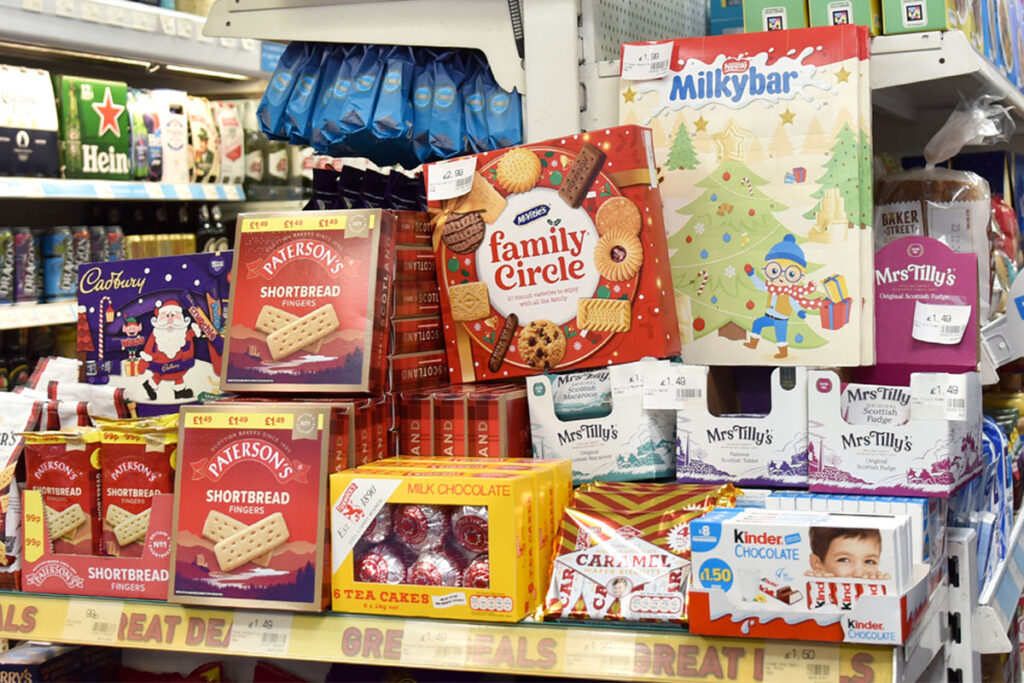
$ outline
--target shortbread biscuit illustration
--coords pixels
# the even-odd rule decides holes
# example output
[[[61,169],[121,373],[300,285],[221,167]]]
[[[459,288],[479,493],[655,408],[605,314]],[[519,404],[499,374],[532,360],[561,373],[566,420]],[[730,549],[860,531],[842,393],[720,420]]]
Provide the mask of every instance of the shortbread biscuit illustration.
[[[477,213],[455,213],[447,219],[442,230],[442,239],[446,246],[454,252],[460,254],[468,254],[474,252],[483,240],[485,229],[483,218]]]
[[[147,509],[118,524],[114,528],[114,532],[117,543],[122,547],[128,545],[133,542],[141,540],[147,531],[150,518],[150,509]]]
[[[631,279],[637,275],[643,262],[643,247],[637,236],[623,231],[616,230],[605,234],[599,239],[594,252],[594,262],[600,274],[611,281],[623,281]]]
[[[46,509],[46,514],[50,540],[64,536],[73,532],[86,522],[88,518],[78,502],[62,511],[58,512],[48,507]]]
[[[533,368],[544,369],[554,368],[563,359],[566,349],[566,337],[560,328],[552,322],[547,320],[536,320],[529,323],[520,334],[518,338],[518,351],[523,360]]]
[[[115,527],[135,516],[130,511],[113,504],[107,505],[107,510],[105,520],[111,527]]]
[[[628,332],[631,328],[631,304],[628,300],[591,298],[589,299],[579,299],[577,306],[577,326],[582,330],[588,330],[598,332]]]
[[[261,309],[255,325],[256,330],[268,335],[278,330],[297,319],[299,316],[270,305],[264,305]],[[303,350],[313,354],[318,353],[323,343],[318,341],[303,348]]]
[[[283,514],[277,512],[216,543],[213,548],[221,571],[231,571],[288,541],[289,533]]]
[[[479,320],[487,317],[490,312],[490,307],[487,284],[482,282],[471,282],[450,286],[449,293],[453,320],[459,322]]]
[[[603,235],[609,232],[618,230],[635,235],[639,234],[641,227],[641,217],[640,210],[633,201],[626,197],[614,197],[605,201],[598,210],[595,219],[595,224],[599,235]]]
[[[323,339],[336,330],[340,324],[333,304],[328,303],[309,314],[293,321],[267,337],[267,343],[273,359],[278,360],[285,358],[301,348]]]
[[[463,213],[478,213],[485,224],[493,224],[498,217],[505,209],[507,202],[480,173],[476,171],[471,191],[459,199],[456,206],[457,211]]]
[[[13,478],[16,466],[16,462],[1,470],[0,471],[0,490],[6,489],[10,484]]]
[[[514,313],[509,315],[496,339],[495,345],[488,362],[488,367],[491,372],[498,372],[510,346],[513,336],[518,325],[518,316]]]
[[[202,537],[216,543],[246,528],[245,524],[232,518],[225,514],[212,509],[208,514],[202,530]],[[268,566],[273,552],[269,552],[264,555],[254,559],[253,563],[264,567]]]
[[[498,163],[496,177],[498,183],[509,193],[519,193],[526,192],[535,187],[541,175],[542,168],[539,158],[530,150],[523,148],[514,148],[503,155]]]

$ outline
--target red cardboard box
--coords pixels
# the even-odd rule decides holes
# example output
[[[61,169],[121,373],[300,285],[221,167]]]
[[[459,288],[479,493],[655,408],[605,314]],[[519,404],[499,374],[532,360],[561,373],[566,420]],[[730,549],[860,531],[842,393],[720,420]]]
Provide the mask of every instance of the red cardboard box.
[[[228,333],[220,384],[225,391],[378,393],[385,383],[391,286],[395,257],[392,212],[376,210],[245,214],[238,218],[232,275]]]
[[[530,375],[546,371],[590,368],[638,360],[646,356],[663,358],[679,354],[680,342],[650,130],[635,126],[622,126],[476,155],[474,180],[466,195],[430,204],[435,227],[435,246],[451,382],[467,382]],[[426,165],[425,172],[428,189],[447,171],[444,163]]]

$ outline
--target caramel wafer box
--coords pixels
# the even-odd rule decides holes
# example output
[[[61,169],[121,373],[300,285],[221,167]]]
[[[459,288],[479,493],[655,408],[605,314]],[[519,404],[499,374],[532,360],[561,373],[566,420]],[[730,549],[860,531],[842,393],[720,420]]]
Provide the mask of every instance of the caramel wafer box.
[[[238,218],[235,243],[236,259],[233,271],[226,350],[223,357],[221,385],[225,391],[348,393],[380,393],[386,384],[391,285],[395,259],[394,235],[395,213],[378,210],[245,214]]]
[[[323,574],[325,532],[327,457],[331,439],[331,406],[322,404],[257,402],[187,407],[181,413],[170,573],[167,597],[172,602],[318,611],[325,605]]]
[[[606,366],[651,356],[663,358],[678,354],[679,342],[651,131],[634,125],[583,133],[426,166],[426,174],[450,381],[462,383]],[[462,183],[445,191],[451,178],[464,178]]]

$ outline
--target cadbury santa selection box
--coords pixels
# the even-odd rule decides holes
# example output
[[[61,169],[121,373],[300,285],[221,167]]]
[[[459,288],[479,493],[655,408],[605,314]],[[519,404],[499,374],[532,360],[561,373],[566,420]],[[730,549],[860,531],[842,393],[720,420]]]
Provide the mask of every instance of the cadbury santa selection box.
[[[331,406],[317,404],[264,402],[245,404],[235,402],[212,406],[188,406],[181,411],[171,563],[168,599],[173,602],[319,611],[327,600],[322,581],[326,507],[326,461],[331,429]]]
[[[124,387],[126,399],[136,402],[140,417],[176,412],[181,404],[196,402],[206,395],[219,394],[219,373],[223,349],[229,274],[232,266],[232,253],[227,251],[79,265],[77,339],[78,356],[85,366],[85,378],[88,383]]]
[[[293,392],[297,391],[375,393],[383,388],[387,372],[388,317],[395,257],[394,240],[395,213],[381,210],[352,210],[240,215],[235,243],[237,257],[233,271],[227,340],[220,385],[227,391]]]
[[[450,380],[459,383],[538,374],[546,371],[591,368],[653,356],[663,358],[678,354],[680,346],[669,261],[650,129],[624,125],[476,155],[452,163],[474,163],[473,179],[460,197],[430,202]],[[425,167],[428,192],[451,168],[441,162]]]

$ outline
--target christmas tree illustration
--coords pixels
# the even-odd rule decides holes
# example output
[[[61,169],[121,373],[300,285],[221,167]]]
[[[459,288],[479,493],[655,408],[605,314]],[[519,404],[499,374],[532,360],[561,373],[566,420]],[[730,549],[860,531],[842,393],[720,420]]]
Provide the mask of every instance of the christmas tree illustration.
[[[673,278],[676,292],[688,297],[691,306],[693,338],[699,339],[713,332],[728,339],[755,344],[761,337],[780,346],[779,353],[784,357],[784,348],[815,348],[825,344],[825,340],[811,328],[819,317],[816,308],[820,294],[793,295],[794,307],[785,327],[758,326],[758,335],[751,334],[757,320],[765,315],[769,295],[759,283],[762,271],[768,264],[767,256],[787,253],[804,270],[809,269],[795,238],[774,215],[788,208],[760,191],[767,181],[752,172],[745,161],[752,134],[730,120],[725,128],[711,136],[716,148],[718,166],[706,177],[694,184],[704,190],[700,196],[676,212],[688,218],[682,228],[669,239],[669,247],[682,256],[673,262]],[[789,281],[795,287],[804,287],[810,279],[802,276],[799,281]],[[776,339],[777,331],[785,330],[786,339]]]
[[[685,123],[681,123],[674,137],[668,156],[668,167],[671,169],[695,169],[700,165],[694,148],[690,133],[686,129]]]
[[[863,136],[853,131],[849,124],[844,124],[837,135],[828,160],[824,166],[825,172],[817,181],[820,188],[810,196],[820,200],[825,196],[829,189],[836,188],[844,199],[847,218],[850,223],[858,226],[870,221],[869,217],[863,216],[861,202],[860,165]],[[815,219],[819,207],[804,214],[804,218]]]

